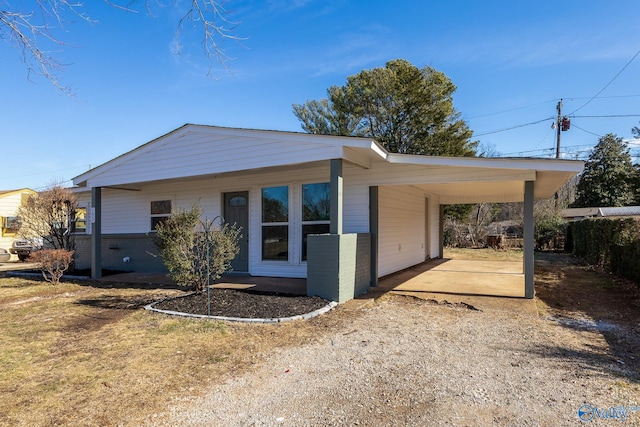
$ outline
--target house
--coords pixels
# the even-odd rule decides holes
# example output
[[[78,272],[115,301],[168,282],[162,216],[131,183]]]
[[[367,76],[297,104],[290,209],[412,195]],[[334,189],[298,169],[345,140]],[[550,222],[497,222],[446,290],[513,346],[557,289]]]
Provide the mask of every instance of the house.
[[[257,276],[307,278],[308,293],[341,300],[349,299],[377,284],[378,278],[434,258],[443,257],[443,208],[445,204],[525,201],[525,259],[524,264],[526,297],[533,298],[533,200],[551,197],[563,183],[582,170],[584,162],[552,159],[432,157],[389,153],[374,140],[367,138],[315,135],[303,133],[231,128],[187,124],[72,179],[81,207],[89,213],[85,228],[76,231],[76,268],[92,268],[92,277],[99,277],[103,268],[141,272],[165,271],[153,242],[154,226],[177,208],[189,208],[197,201],[209,219],[221,216],[228,222],[240,225],[244,230],[240,253],[233,263],[234,272]]]
[[[7,254],[13,243],[18,238],[17,233],[20,226],[20,222],[17,213],[19,207],[25,203],[27,198],[37,193],[29,188],[22,188],[24,189],[0,191],[0,253]],[[7,258],[7,255],[3,255],[3,258]]]
[[[561,215],[569,220],[578,220],[586,218],[601,217],[615,217],[636,216],[640,216],[640,206],[627,206],[623,207],[598,207],[576,208],[570,208],[562,210]]]

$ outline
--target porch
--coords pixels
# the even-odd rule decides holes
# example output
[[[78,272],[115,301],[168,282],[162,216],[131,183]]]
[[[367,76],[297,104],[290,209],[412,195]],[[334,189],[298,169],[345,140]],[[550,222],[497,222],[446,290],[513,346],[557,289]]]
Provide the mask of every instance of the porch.
[[[408,294],[436,299],[440,299],[446,296],[450,299],[454,296],[484,296],[522,298],[525,296],[523,265],[521,261],[470,260],[445,258],[429,261],[379,279],[378,286],[370,288],[369,293],[361,297],[366,298],[373,294],[389,292]],[[307,287],[305,278],[291,278],[236,276],[224,276],[211,286],[217,288],[251,290],[261,292],[277,292],[298,295],[306,295]],[[99,280],[106,282],[116,282],[175,285],[171,279],[164,274],[138,273],[124,273],[104,277]],[[432,294],[441,294],[436,297]]]

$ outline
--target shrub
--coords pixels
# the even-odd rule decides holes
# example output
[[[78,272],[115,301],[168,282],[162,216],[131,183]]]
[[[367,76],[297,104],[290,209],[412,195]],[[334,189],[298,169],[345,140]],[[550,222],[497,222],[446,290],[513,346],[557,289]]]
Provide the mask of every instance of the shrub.
[[[640,286],[640,266],[638,262],[640,255],[640,220],[633,218],[599,218],[595,219],[583,219],[572,224],[572,229],[574,253],[584,259],[589,263],[630,279]]]
[[[44,249],[31,253],[29,261],[39,264],[39,268],[41,271],[45,280],[55,285],[59,283],[61,277],[71,264],[73,260],[74,251],[70,251],[63,249]]]
[[[157,242],[163,261],[169,272],[169,276],[178,284],[191,287],[197,292],[205,292],[208,283],[219,278],[225,272],[231,270],[231,262],[239,252],[238,242],[241,236],[241,229],[234,225],[225,224],[219,216],[212,221],[207,219],[201,220],[201,209],[195,204],[190,211],[184,210],[174,212],[169,218],[157,226]],[[219,220],[218,226],[215,220]]]

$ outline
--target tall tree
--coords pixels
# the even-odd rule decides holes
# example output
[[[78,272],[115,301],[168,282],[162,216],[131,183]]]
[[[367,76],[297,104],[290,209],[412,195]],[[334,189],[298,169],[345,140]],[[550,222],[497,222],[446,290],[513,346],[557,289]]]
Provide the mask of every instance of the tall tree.
[[[428,66],[420,69],[401,58],[387,63],[385,67],[366,70],[347,78],[346,86],[333,86],[328,89],[328,98],[293,105],[293,111],[306,133],[361,136],[377,139],[389,152],[443,156],[476,156],[477,142],[471,141],[472,132],[454,108],[452,96],[457,88],[445,74]]]
[[[574,207],[603,207],[627,206],[634,204],[634,185],[636,173],[631,160],[629,149],[622,139],[614,134],[608,134],[600,138],[588,159],[577,187],[577,198]]]

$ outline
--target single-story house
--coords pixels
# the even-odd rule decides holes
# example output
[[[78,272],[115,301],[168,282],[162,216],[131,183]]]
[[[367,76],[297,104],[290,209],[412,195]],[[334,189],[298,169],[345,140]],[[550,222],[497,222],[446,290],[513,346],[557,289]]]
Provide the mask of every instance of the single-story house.
[[[8,253],[13,243],[18,237],[17,233],[20,226],[20,221],[17,215],[18,208],[23,205],[29,197],[37,193],[27,187],[22,189],[0,191],[0,251],[2,254],[1,259],[9,258]]]
[[[617,217],[636,216],[640,216],[640,206],[626,206],[622,207],[598,207],[576,208],[570,208],[562,210],[561,215],[569,220],[578,220],[586,218],[601,217],[599,218],[608,217]]]
[[[228,222],[240,225],[244,229],[239,256],[233,262],[234,272],[257,276],[307,278],[307,292],[344,301],[376,285],[379,278],[434,258],[443,257],[443,207],[448,204],[490,202],[525,202],[525,256],[524,264],[526,297],[533,298],[533,201],[553,196],[563,183],[582,170],[584,162],[554,159],[437,157],[389,153],[377,142],[369,138],[314,135],[302,133],[230,128],[187,124],[84,173],[72,179],[81,208],[87,210],[89,220],[76,230],[77,268],[92,268],[92,277],[99,277],[103,268],[141,272],[165,272],[153,242],[154,226],[177,208],[189,208],[197,201],[209,219],[221,216]]]

